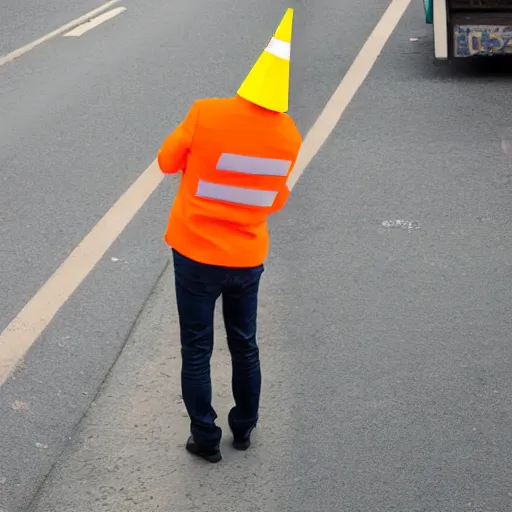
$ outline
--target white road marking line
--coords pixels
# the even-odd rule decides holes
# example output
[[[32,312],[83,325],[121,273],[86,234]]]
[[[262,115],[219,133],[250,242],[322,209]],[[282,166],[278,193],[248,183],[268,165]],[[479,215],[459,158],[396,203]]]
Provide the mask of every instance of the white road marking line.
[[[158,169],[158,165],[155,160],[119,199],[25,306],[0,335],[0,386],[4,383],[28,350],[50,323],[59,310],[67,301],[107,251],[162,181],[164,176]],[[344,111],[370,71],[382,49],[412,0],[393,0],[365,44],[349,70],[306,137],[292,180],[294,185],[307,165],[317,153],[336,125]]]
[[[37,292],[0,335],[0,386],[4,383],[17,364],[24,356],[26,352],[49,324],[56,314],[96,265],[162,181],[164,176],[155,160],[118,200],[86,236],[42,287]]]
[[[84,23],[76,27],[67,33],[63,34],[63,37],[79,37],[96,27],[117,16],[126,10],[126,7],[120,7],[106,12],[95,18],[91,19]]]
[[[392,0],[386,11],[372,32],[360,51],[338,87],[326,105],[323,111],[309,131],[305,139],[295,166],[287,181],[288,187],[291,191],[306,168],[333,131],[347,107],[368,75],[389,38],[401,19],[412,0]]]
[[[32,42],[0,58],[0,67],[16,59],[32,50],[42,44],[57,36],[62,34],[87,21],[91,18],[101,13],[120,1],[121,0],[111,0],[97,8],[70,22]]]

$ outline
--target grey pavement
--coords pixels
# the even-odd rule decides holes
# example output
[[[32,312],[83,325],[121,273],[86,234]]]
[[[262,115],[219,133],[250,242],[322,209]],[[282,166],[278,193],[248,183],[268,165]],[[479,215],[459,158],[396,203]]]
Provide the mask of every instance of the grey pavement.
[[[243,456],[226,448],[223,465],[210,468],[188,458],[183,449],[188,427],[179,398],[177,331],[170,272],[166,272],[140,317],[112,374],[88,413],[100,384],[118,356],[147,297],[168,261],[161,237],[176,180],[170,179],[151,199],[28,354],[19,372],[0,391],[0,510],[24,511],[56,460],[60,460],[32,506],[32,511],[181,510],[475,512],[512,511],[512,383],[510,342],[512,159],[503,150],[512,139],[510,92],[512,76],[508,62],[446,64],[434,62],[431,29],[423,23],[421,2],[413,2],[343,119],[296,187],[290,205],[271,221],[272,246],[261,295],[260,334],[265,375],[262,420],[253,449]],[[0,203],[1,207],[0,328],[4,327],[43,281],[153,158],[156,147],[197,96],[233,94],[286,6],[285,1],[264,2],[249,12],[244,2],[128,2],[126,13],[77,40],[56,39],[0,70],[0,134]],[[291,111],[305,134],[354,58],[389,2],[317,0],[313,3],[291,2],[297,10]],[[223,339],[219,332],[215,371],[216,399],[224,426],[229,402],[229,367]],[[72,430],[87,412],[76,436]]]
[[[49,33],[105,3],[100,0],[47,0],[43,1],[37,0],[26,0],[20,1],[0,0],[0,55],[7,54]]]

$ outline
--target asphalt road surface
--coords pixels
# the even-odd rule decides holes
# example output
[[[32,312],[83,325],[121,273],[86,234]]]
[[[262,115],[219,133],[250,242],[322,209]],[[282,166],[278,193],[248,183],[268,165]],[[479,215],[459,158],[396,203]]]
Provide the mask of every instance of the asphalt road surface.
[[[260,336],[264,374],[262,417],[252,449],[244,455],[232,451],[226,435],[223,463],[212,467],[190,458],[182,448],[189,430],[180,397],[178,331],[168,253],[162,238],[177,178],[166,178],[44,330],[0,388],[0,512],[188,511],[339,512],[510,512],[512,508],[512,354],[510,346],[512,286],[512,120],[510,62],[446,64],[433,61],[432,28],[424,24],[422,1],[413,0],[335,129],[302,176],[286,209],[271,220],[272,246],[264,276],[260,312]],[[233,95],[288,6],[296,7],[290,112],[306,135],[388,7],[390,0],[240,1],[125,0],[114,5],[127,10],[78,38],[57,36],[0,68],[0,334],[87,234],[154,159],[158,147],[197,97]],[[99,6],[92,1],[0,2],[0,54],[11,52]],[[225,416],[230,405],[229,360],[220,330],[213,369],[216,405],[227,435]]]

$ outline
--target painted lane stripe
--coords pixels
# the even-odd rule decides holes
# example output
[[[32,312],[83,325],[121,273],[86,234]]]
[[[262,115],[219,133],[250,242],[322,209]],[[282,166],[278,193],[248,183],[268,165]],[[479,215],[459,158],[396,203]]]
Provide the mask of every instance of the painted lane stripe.
[[[32,42],[2,57],[0,57],[0,67],[16,59],[32,50],[38,46],[50,40],[55,37],[60,35],[87,21],[91,18],[109,9],[112,5],[116,4],[121,0],[111,0],[97,8],[92,10],[85,14]]]
[[[393,32],[410,4],[412,0],[393,0],[377,24],[339,85],[305,138],[295,166],[290,175],[287,182],[288,187],[291,191],[306,168],[322,146],[338,123],[346,109],[368,75],[389,38]]]
[[[76,27],[70,31],[64,34],[63,33],[63,37],[79,37],[96,27],[117,16],[127,9],[124,7],[118,7],[118,8],[108,11],[95,18],[92,19]]]
[[[46,328],[57,313],[96,265],[162,181],[164,177],[155,160],[118,200],[86,236],[42,287],[37,292],[0,335],[0,386],[4,383],[19,361],[24,357],[25,353]]]
[[[59,310],[67,301],[103,256],[162,181],[164,176],[159,170],[155,160],[94,227],[49,279],[35,294],[0,335],[0,386],[4,383],[28,350],[50,323]],[[288,183],[291,188],[300,177],[309,163],[322,146],[340,119],[344,111],[370,71],[382,49],[412,0],[393,0],[360,52],[356,59],[313,126],[305,138],[299,159]],[[64,32],[72,27],[68,27],[58,33]]]

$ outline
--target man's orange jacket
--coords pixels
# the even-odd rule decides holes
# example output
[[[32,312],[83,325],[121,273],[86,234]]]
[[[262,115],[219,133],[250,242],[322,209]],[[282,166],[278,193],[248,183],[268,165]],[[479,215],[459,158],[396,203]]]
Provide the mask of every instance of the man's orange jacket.
[[[202,263],[233,267],[249,267],[261,265],[267,256],[269,245],[266,217],[284,207],[289,195],[286,181],[296,161],[302,139],[290,115],[267,110],[236,96],[234,98],[197,100],[192,106],[185,119],[165,141],[158,154],[158,161],[161,171],[169,174],[183,171],[180,187],[170,214],[165,239],[170,246],[186,257]]]

